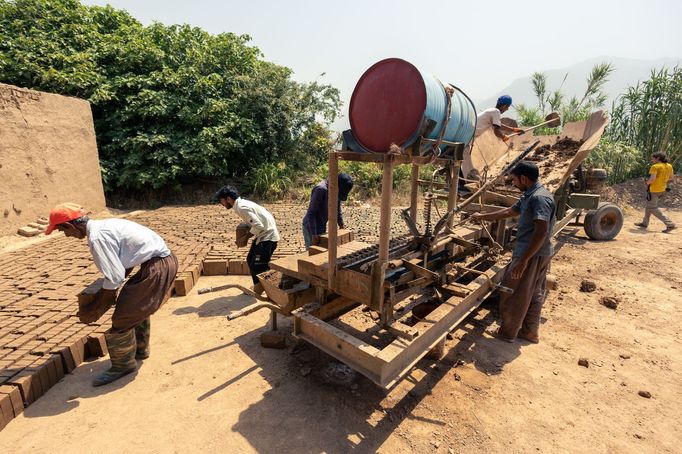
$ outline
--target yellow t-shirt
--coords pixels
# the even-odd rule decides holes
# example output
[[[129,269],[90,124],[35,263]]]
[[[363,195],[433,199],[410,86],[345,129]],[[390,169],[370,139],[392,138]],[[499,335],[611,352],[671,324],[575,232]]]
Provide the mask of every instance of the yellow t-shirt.
[[[673,173],[673,169],[671,164],[667,163],[657,163],[650,167],[649,175],[655,174],[656,178],[654,182],[649,187],[650,192],[655,193],[665,192],[666,187],[669,180]]]

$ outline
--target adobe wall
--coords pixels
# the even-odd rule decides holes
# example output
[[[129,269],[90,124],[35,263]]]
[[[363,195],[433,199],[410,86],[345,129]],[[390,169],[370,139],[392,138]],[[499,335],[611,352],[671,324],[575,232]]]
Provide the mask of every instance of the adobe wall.
[[[106,208],[99,164],[99,159],[90,104],[85,100],[30,90],[0,83],[0,235],[14,234],[18,228],[48,215],[50,208],[59,203],[69,201],[81,204],[89,210],[95,212]]]

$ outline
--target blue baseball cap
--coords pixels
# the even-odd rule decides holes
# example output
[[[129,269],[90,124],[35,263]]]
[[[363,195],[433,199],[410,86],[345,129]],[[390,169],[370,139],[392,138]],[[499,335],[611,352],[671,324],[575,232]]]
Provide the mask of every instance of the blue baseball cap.
[[[498,98],[497,103],[498,106],[503,105],[510,105],[510,107],[512,103],[512,99],[511,96],[507,95],[503,95]]]

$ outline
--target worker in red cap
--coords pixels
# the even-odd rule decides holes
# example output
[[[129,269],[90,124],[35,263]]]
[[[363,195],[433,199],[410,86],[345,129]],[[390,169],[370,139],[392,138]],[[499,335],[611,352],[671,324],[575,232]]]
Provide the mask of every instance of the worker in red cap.
[[[86,238],[96,266],[104,276],[103,290],[99,292],[96,300],[90,306],[91,310],[79,311],[79,317],[83,323],[93,323],[98,317],[94,314],[105,312],[96,310],[115,304],[111,329],[104,334],[111,361],[111,368],[96,377],[93,382],[94,386],[105,385],[136,370],[136,359],[146,359],[149,355],[150,317],[161,306],[174,283],[178,267],[177,259],[157,233],[137,223],[123,219],[91,220],[84,208],[72,203],[64,203],[56,206],[50,213],[49,225],[45,234],[49,234],[56,229],[71,237],[82,239]],[[125,280],[135,266],[140,266],[140,270],[126,281]]]

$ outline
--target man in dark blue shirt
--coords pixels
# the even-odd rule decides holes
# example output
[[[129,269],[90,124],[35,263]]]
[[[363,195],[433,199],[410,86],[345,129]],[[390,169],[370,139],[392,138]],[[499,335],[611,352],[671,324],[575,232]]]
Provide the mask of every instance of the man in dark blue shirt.
[[[519,201],[512,207],[485,214],[476,213],[471,217],[478,221],[503,219],[518,216],[516,243],[511,262],[504,275],[502,285],[513,290],[512,294],[501,294],[500,307],[502,321],[498,334],[498,338],[512,343],[517,336],[534,343],[539,342],[539,330],[541,309],[545,299],[546,275],[554,252],[551,242],[551,235],[555,221],[555,204],[552,194],[538,182],[539,170],[533,162],[521,161],[511,172],[513,184],[524,193]]]
[[[303,235],[306,248],[319,243],[319,236],[326,232],[328,217],[328,181],[325,179],[319,183],[313,188],[309,205],[307,212],[303,220]],[[343,173],[338,174],[338,216],[337,221],[340,228],[344,228],[344,224],[341,207],[341,201],[346,201],[349,193],[353,186],[353,181],[349,174]]]

